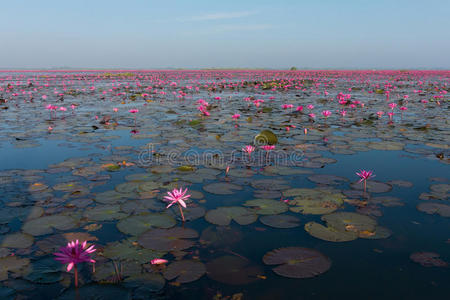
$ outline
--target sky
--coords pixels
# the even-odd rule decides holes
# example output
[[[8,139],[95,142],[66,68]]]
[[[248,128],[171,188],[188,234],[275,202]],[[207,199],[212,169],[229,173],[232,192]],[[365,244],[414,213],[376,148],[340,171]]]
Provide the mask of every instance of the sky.
[[[227,0],[221,1],[129,0],[125,1],[107,0],[0,0],[0,69],[69,68],[157,69],[178,68],[262,68],[283,69],[293,67],[315,69],[450,69],[450,0],[281,0]]]

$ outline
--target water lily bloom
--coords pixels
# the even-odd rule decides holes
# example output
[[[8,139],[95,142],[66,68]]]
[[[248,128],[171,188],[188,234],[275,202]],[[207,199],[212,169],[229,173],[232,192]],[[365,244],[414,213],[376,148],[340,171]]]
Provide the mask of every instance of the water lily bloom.
[[[67,108],[65,107],[60,107],[59,110],[62,111],[67,111]]]
[[[357,182],[359,183],[363,181],[364,181],[364,192],[366,192],[366,183],[368,179],[375,177],[375,174],[374,176],[373,171],[360,170],[359,173],[357,171],[356,173],[360,178],[361,179]]]
[[[266,151],[274,150],[275,149],[275,145],[265,145],[260,147],[262,148],[262,149]]]
[[[310,110],[314,109],[314,105],[311,105],[311,104],[306,107]]]
[[[341,110],[340,113],[342,116],[343,117],[345,117],[347,113],[347,111],[345,110]]]
[[[185,221],[184,215],[182,209],[182,207],[186,208],[186,205],[185,200],[188,200],[191,195],[186,195],[187,191],[187,187],[184,191],[181,187],[178,191],[175,187],[171,192],[167,192],[168,196],[164,196],[164,198],[166,202],[171,202],[167,205],[166,209],[167,208],[171,207],[175,203],[179,205],[180,212],[183,222]]]
[[[118,108],[113,108],[113,111],[116,112],[118,111]]]
[[[256,148],[250,145],[248,145],[246,146],[243,148],[242,147],[242,151],[247,152],[250,156],[251,154],[255,149]]]
[[[313,119],[317,116],[313,113],[310,113],[308,116],[312,119]]]
[[[402,111],[404,111],[408,110],[408,108],[404,106],[400,107],[401,112]]]
[[[381,117],[384,113],[383,111],[379,111],[375,114],[377,114],[380,119]]]
[[[168,260],[162,259],[156,258],[158,259],[153,259],[149,262],[153,265],[156,265],[168,263]]]
[[[331,115],[331,111],[327,110],[324,110],[322,113],[322,115],[326,118],[327,118]]]
[[[296,111],[300,111],[300,113],[303,109],[303,106],[298,106],[296,109]]]
[[[395,103],[390,103],[388,104],[391,109],[391,110],[395,110],[393,109],[398,105]]]
[[[59,261],[64,264],[68,263],[67,268],[68,273],[73,267],[75,274],[75,286],[78,287],[78,277],[77,264],[79,263],[88,262],[95,263],[95,260],[92,259],[90,255],[96,251],[94,244],[89,247],[87,245],[87,241],[84,241],[81,245],[77,239],[76,241],[72,241],[67,244],[67,246],[60,248],[59,252],[53,253],[56,257],[55,260]]]
[[[139,112],[139,110],[137,109],[133,109],[129,110],[129,112],[130,113],[134,114]]]
[[[232,118],[235,120],[239,119],[241,116],[240,114],[235,114],[231,116],[233,117]]]

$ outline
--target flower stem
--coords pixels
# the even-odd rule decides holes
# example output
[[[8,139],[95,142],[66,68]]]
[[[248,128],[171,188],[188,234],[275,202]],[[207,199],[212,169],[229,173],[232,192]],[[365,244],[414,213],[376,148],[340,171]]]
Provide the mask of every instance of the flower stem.
[[[75,287],[78,288],[78,273],[77,266],[76,263],[74,267],[75,281]]]
[[[179,204],[180,213],[182,218],[183,224],[185,221],[184,215],[182,209],[182,208]]]

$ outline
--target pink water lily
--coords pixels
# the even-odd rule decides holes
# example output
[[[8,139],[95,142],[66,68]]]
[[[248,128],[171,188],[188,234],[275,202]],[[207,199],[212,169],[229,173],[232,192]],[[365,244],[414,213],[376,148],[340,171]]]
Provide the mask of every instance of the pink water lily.
[[[68,273],[73,267],[75,274],[75,286],[78,287],[78,274],[77,265],[78,263],[87,262],[95,263],[95,260],[92,259],[90,255],[96,251],[94,244],[89,247],[87,245],[87,241],[84,241],[81,245],[77,239],[76,241],[72,241],[67,244],[67,246],[60,248],[59,252],[53,254],[56,256],[55,260],[59,261],[64,264],[68,263],[67,268]]]
[[[153,265],[165,264],[168,263],[168,260],[157,258],[155,259],[153,259],[149,262]]]
[[[242,151],[243,151],[249,154],[250,157],[251,154],[255,149],[256,148],[250,145],[248,145],[246,146],[243,148],[242,147]]]
[[[373,171],[361,170],[358,172],[360,173],[356,172],[356,173],[360,178],[361,179],[357,182],[359,183],[363,181],[364,181],[364,194],[366,191],[366,183],[368,179],[375,177],[375,174],[374,176]]]
[[[322,115],[326,118],[327,118],[332,114],[331,111],[327,110],[323,110],[325,111],[322,111]]]
[[[188,189],[187,188],[183,191],[181,187],[178,191],[175,187],[171,192],[167,192],[168,196],[164,196],[164,198],[166,202],[171,202],[167,205],[166,209],[167,208],[171,207],[174,203],[179,205],[180,212],[183,222],[185,222],[184,213],[183,215],[182,207],[186,208],[187,207],[185,201],[188,200],[191,195],[186,195]]]
[[[233,117],[232,118],[235,120],[239,119],[241,116],[240,114],[235,114],[231,116]]]

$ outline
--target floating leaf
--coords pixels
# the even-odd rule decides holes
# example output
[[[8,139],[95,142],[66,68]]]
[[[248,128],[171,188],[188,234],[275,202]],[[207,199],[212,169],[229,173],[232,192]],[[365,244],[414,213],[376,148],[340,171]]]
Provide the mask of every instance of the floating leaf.
[[[31,220],[25,223],[22,228],[23,231],[34,236],[44,235],[53,233],[56,230],[68,230],[76,227],[77,221],[73,218],[69,216],[61,215],[52,215],[50,216],[46,216]]]
[[[358,238],[358,233],[351,231],[339,231],[331,227],[326,227],[318,223],[314,222],[309,222],[305,224],[304,228],[308,233],[314,237],[327,241],[336,242],[343,242],[350,241],[354,240]]]
[[[313,249],[297,247],[288,247],[286,248],[281,248],[270,251],[264,255],[263,262],[268,265],[279,265],[272,270],[276,273],[281,276],[292,278],[310,278],[321,274],[330,269],[331,265],[330,259],[319,252]]]
[[[450,217],[450,205],[439,203],[421,203],[417,206],[417,210],[424,212],[428,214],[437,214],[443,217]]]
[[[287,205],[284,203],[280,201],[273,200],[267,199],[257,199],[253,200],[250,200],[245,202],[243,205],[251,208],[256,214],[265,215],[273,215],[282,213],[287,211],[288,209]]]
[[[294,189],[283,192],[284,197],[296,196],[294,199],[289,201],[289,210],[294,212],[306,214],[325,214],[333,212],[343,205],[344,201],[344,196],[340,193],[336,193],[325,190],[317,189]]]
[[[203,230],[200,237],[200,243],[217,248],[220,248],[234,244],[242,240],[243,236],[242,232],[235,228],[228,226],[210,226]]]
[[[149,249],[144,249],[139,246],[134,245],[130,240],[123,240],[121,241],[115,242],[107,244],[103,250],[103,256],[111,259],[120,261],[125,260],[129,261],[132,260],[136,261],[142,264],[150,262],[153,259],[162,257],[167,253],[162,251],[156,251]]]
[[[198,237],[198,233],[194,230],[186,228],[176,227],[169,229],[152,229],[142,234],[138,239],[139,244],[148,249],[160,251],[164,251],[183,250],[191,247],[194,245],[194,241],[190,240]]]
[[[27,248],[31,246],[34,242],[34,239],[32,235],[21,233],[15,233],[0,237],[0,247],[15,248]]]
[[[371,193],[383,193],[388,192],[392,190],[392,186],[386,183],[381,182],[373,180],[368,180],[366,184],[367,191]],[[362,182],[358,183],[357,181],[349,186],[353,189],[359,190],[363,190],[364,188],[364,183]]]
[[[271,215],[267,216],[263,216],[260,218],[260,222],[268,226],[276,228],[281,228],[285,229],[290,228],[294,228],[300,226],[300,220],[296,217],[288,215]]]
[[[129,215],[125,213],[120,211],[120,206],[118,205],[99,205],[92,208],[86,209],[83,216],[92,221],[105,221],[122,219],[128,216]]]
[[[126,234],[135,235],[139,235],[151,228],[169,228],[175,226],[176,222],[173,218],[166,214],[152,213],[153,214],[148,214],[131,216],[121,220],[117,224],[117,228],[122,232]]]
[[[348,179],[347,178],[334,175],[322,174],[316,174],[314,175],[308,176],[308,179],[313,182],[319,184],[332,185],[336,185],[344,183],[348,181]]]
[[[206,221],[207,221],[213,224],[224,226],[229,225],[232,220],[236,222],[241,225],[247,225],[252,223],[257,220],[257,215],[247,208],[234,206],[232,207],[220,207],[216,209],[210,210],[206,213],[205,217]]]
[[[235,193],[237,191],[242,190],[242,187],[238,185],[230,183],[213,183],[202,186],[204,187],[202,188],[207,192],[212,193],[210,194],[226,195]]]
[[[0,281],[2,281],[8,279],[8,273],[10,272],[17,276],[21,275],[23,274],[26,267],[29,263],[29,259],[25,258],[20,258],[16,256],[6,256],[8,257],[0,258]]]
[[[206,272],[206,268],[204,264],[198,261],[190,260],[184,260],[180,261],[176,261],[170,264],[163,273],[164,277],[168,280],[172,280],[176,278],[176,282],[182,283],[186,283],[195,281],[202,277]]]
[[[415,252],[410,255],[410,259],[415,262],[420,264],[425,267],[447,267],[448,265],[446,262],[439,258],[440,256],[439,254],[432,252]]]
[[[117,285],[109,284],[94,284],[92,285],[86,285],[81,287],[77,289],[69,289],[56,299],[60,300],[87,299],[95,300],[126,299],[131,299],[130,291]]]
[[[258,280],[258,275],[263,275],[263,270],[259,266],[253,265],[246,259],[240,257],[234,256],[222,256],[211,261],[206,264],[207,276],[212,279],[219,282],[232,285],[245,285],[253,282]]]

